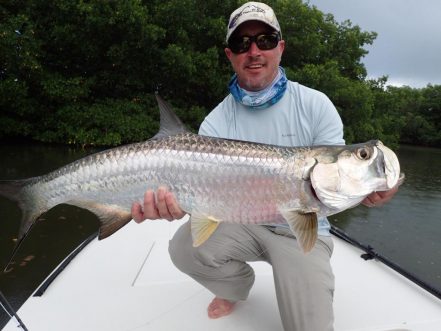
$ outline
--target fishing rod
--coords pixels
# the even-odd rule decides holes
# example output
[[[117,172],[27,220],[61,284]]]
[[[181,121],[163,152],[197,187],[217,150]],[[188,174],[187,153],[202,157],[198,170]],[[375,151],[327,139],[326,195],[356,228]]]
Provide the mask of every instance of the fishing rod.
[[[0,304],[1,306],[10,318],[15,318],[18,323],[17,327],[21,327],[24,331],[28,331],[27,327],[25,325],[20,318],[14,309],[10,304],[6,298],[3,294],[1,290],[0,291]]]
[[[363,250],[366,253],[361,255],[364,260],[368,260],[375,259],[381,262],[397,272],[419,286],[427,291],[439,299],[441,299],[441,291],[423,280],[414,274],[405,269],[384,256],[375,251],[373,247],[369,245],[365,245],[356,240],[340,229],[332,225],[330,232],[334,235],[343,240]]]

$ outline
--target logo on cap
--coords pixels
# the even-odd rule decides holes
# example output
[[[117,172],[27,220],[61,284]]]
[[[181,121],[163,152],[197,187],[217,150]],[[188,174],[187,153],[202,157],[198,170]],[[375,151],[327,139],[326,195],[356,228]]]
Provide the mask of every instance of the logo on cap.
[[[261,8],[254,5],[253,5],[245,7],[241,12],[240,12],[237,14],[230,20],[229,29],[233,28],[236,24],[237,20],[243,15],[251,13],[263,13],[264,16],[265,14],[265,10]]]

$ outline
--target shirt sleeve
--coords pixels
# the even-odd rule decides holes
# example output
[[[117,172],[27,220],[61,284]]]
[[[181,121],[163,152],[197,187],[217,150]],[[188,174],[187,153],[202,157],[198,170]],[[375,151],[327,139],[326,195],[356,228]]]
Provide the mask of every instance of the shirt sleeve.
[[[219,134],[215,128],[210,122],[206,117],[199,127],[199,135],[207,136],[212,137],[220,137]]]
[[[345,140],[343,138],[344,133],[343,128],[343,124],[339,114],[337,110],[333,104],[326,95],[322,94],[319,104],[316,104],[313,106],[318,108],[317,117],[315,120],[316,125],[314,126],[313,137],[313,145],[341,145],[345,144]]]
[[[199,134],[201,135],[220,138],[228,138],[228,123],[227,114],[232,112],[232,110],[225,107],[226,99],[222,102],[209,113],[201,124],[199,128]]]

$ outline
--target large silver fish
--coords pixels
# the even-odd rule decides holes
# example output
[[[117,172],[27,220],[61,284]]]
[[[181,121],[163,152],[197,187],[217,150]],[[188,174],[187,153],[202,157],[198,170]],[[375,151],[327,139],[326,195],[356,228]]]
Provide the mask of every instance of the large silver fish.
[[[147,188],[156,189],[160,186],[166,186],[175,194],[181,207],[191,215],[193,241],[195,246],[199,246],[210,237],[220,222],[256,224],[288,223],[304,252],[312,249],[317,237],[318,217],[331,215],[357,205],[371,192],[390,189],[399,183],[400,166],[396,155],[379,141],[373,141],[362,144],[345,146],[284,147],[200,136],[186,131],[183,125],[165,102],[158,97],[161,115],[161,125],[159,133],[148,141],[115,148],[88,156],[45,175],[28,179],[11,181],[0,181],[0,194],[17,201],[23,213],[19,239],[23,238],[40,215],[56,205],[64,203],[84,208],[97,215],[101,223],[99,237],[103,239],[111,235],[131,220],[130,207],[133,202],[141,200]]]

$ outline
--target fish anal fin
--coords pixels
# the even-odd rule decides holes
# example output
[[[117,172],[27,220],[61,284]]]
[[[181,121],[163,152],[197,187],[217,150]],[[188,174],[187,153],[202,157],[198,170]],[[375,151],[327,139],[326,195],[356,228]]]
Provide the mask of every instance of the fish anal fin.
[[[297,210],[286,210],[281,212],[283,216],[289,225],[291,230],[295,236],[303,252],[306,253],[310,252],[313,248],[318,237],[318,223],[317,214],[314,212],[301,212]]]
[[[220,221],[215,218],[216,217],[196,213],[192,213],[191,220],[191,230],[193,241],[193,247],[198,247],[204,243],[214,232],[218,226]]]
[[[104,217],[100,217],[100,222],[101,224],[98,239],[100,240],[104,239],[108,237],[120,229],[132,220],[132,217],[130,213],[125,211],[119,211],[119,212],[111,215],[107,215]]]
[[[66,203],[69,204],[74,205],[88,210],[97,216],[100,222],[100,226],[98,238],[100,240],[104,239],[108,237],[117,231],[132,220],[131,213],[127,211],[116,205],[106,204],[101,204],[96,202],[90,201],[70,201]]]

